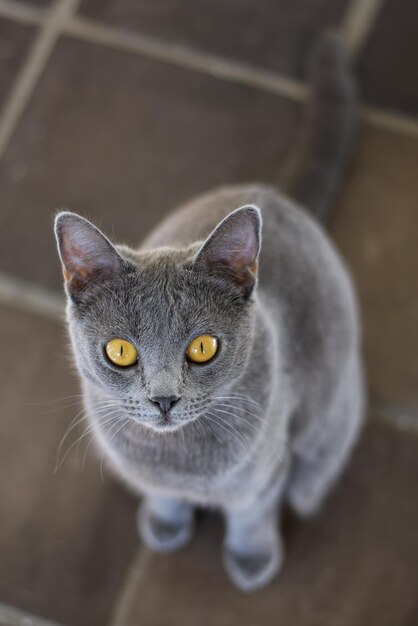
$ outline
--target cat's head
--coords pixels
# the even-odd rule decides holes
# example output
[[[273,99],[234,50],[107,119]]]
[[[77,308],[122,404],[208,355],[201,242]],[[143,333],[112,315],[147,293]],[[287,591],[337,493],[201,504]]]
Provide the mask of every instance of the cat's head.
[[[84,218],[69,212],[60,213],[56,219],[55,229],[68,299],[68,319],[74,356],[80,374],[132,419],[159,431],[175,429],[199,417],[245,370],[250,353],[255,319],[254,298],[260,242],[261,219],[259,209],[249,204],[229,214],[208,237],[205,242],[197,242],[186,249],[164,248],[138,252],[122,246],[115,247],[97,228]]]

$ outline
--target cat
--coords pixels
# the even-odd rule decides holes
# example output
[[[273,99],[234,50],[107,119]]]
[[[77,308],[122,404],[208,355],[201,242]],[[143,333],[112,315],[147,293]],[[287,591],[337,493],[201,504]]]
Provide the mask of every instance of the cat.
[[[295,158],[290,158],[285,185],[294,199],[268,186],[256,184],[223,187],[201,196],[169,215],[137,249],[113,245],[93,224],[76,214],[63,211],[56,216],[55,230],[67,297],[67,319],[75,361],[81,377],[85,407],[97,442],[117,475],[143,497],[138,513],[138,529],[145,544],[156,551],[173,551],[185,545],[194,533],[194,506],[219,508],[225,518],[224,562],[230,577],[238,588],[248,592],[264,586],[278,573],[285,556],[279,525],[280,506],[287,502],[300,516],[315,514],[345,465],[362,427],[364,399],[360,330],[355,296],[349,275],[319,221],[326,218],[348,158],[356,124],[356,92],[347,56],[337,35],[327,34],[322,38],[311,63],[312,91]]]

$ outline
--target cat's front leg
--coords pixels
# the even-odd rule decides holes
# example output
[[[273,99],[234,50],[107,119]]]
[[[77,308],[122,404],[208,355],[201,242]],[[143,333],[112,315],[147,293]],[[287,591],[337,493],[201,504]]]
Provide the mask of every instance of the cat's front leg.
[[[278,526],[278,506],[276,501],[271,507],[259,509],[255,506],[247,510],[225,511],[227,529],[224,545],[224,562],[229,575],[238,588],[244,591],[253,591],[266,585],[278,572],[284,560],[284,553],[282,540]]]
[[[162,496],[154,494],[147,494],[141,503],[138,512],[138,528],[140,536],[146,545],[152,550],[162,552],[169,552],[179,549],[188,543],[193,535],[194,527],[194,511],[192,506],[188,503],[174,498]]]

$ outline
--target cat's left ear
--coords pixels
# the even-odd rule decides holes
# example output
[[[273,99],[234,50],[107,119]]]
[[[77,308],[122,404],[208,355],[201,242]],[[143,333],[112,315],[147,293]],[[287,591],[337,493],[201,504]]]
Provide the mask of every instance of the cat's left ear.
[[[230,280],[241,291],[244,296],[248,296],[254,288],[257,276],[258,259],[261,243],[261,226],[262,222],[260,210],[255,205],[246,205],[229,214],[216,228],[208,238],[196,256],[195,263],[196,267]]]
[[[71,298],[76,302],[80,301],[84,292],[94,283],[111,278],[121,271],[124,265],[123,259],[103,233],[87,220],[74,213],[68,212],[62,212],[57,215],[55,222],[55,233],[67,291]]]

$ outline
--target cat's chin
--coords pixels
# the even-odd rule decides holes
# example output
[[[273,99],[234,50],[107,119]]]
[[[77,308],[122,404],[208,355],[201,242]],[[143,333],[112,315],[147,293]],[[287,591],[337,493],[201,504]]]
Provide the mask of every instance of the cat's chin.
[[[154,432],[161,433],[170,433],[180,430],[181,426],[181,425],[175,423],[169,422],[160,422],[162,423],[158,423],[150,425],[149,426]]]
[[[179,422],[171,420],[157,420],[159,421],[147,422],[144,424],[147,428],[154,432],[161,434],[165,434],[172,433],[179,431],[187,422],[185,421]]]
[[[130,439],[130,435],[135,439],[138,434],[142,437],[144,428],[149,431],[160,434],[168,434],[177,432],[195,420],[196,416],[191,417],[189,416],[163,418],[163,417],[152,416],[146,417],[129,415],[130,422],[137,425],[140,430],[136,432],[135,427],[133,430],[127,431],[126,436]]]

